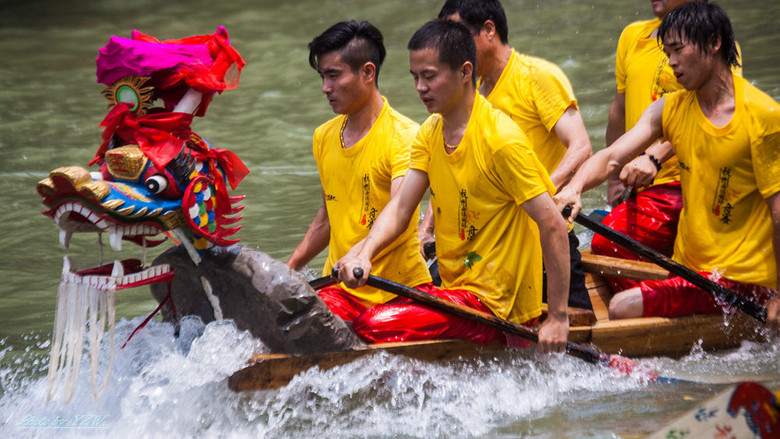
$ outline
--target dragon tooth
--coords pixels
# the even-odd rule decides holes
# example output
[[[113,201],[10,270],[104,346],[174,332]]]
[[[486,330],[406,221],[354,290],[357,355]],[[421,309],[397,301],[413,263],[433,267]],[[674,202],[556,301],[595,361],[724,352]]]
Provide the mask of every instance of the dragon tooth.
[[[122,247],[122,242],[123,232],[121,227],[115,227],[111,230],[110,237],[110,245],[115,251],[120,252]]]
[[[71,238],[74,232],[61,229],[60,228],[59,237],[59,241],[61,245],[61,246],[68,250],[69,247]]]
[[[63,265],[62,272],[63,274],[67,274],[71,272],[73,266],[71,258],[68,256],[64,256],[63,259]]]
[[[112,274],[111,272],[111,277],[116,278],[122,278],[124,275],[124,269],[122,263],[119,261],[115,261],[113,265]]]

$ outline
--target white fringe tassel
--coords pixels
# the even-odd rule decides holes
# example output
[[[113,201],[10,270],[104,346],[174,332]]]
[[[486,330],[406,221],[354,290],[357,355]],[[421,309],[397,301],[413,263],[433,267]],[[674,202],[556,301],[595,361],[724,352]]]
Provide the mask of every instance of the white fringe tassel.
[[[59,285],[57,303],[55,314],[49,370],[48,374],[47,401],[49,402],[62,384],[64,391],[64,404],[69,403],[74,393],[81,361],[88,314],[90,330],[89,337],[92,393],[95,400],[99,399],[107,388],[114,356],[115,300],[116,282],[95,281],[99,276],[81,277],[70,273],[70,261],[66,256],[63,268],[63,279]],[[108,325],[110,350],[108,366],[103,383],[98,387],[97,380],[98,357],[106,325]],[[102,280],[111,279],[103,275]],[[81,279],[86,282],[77,282]]]

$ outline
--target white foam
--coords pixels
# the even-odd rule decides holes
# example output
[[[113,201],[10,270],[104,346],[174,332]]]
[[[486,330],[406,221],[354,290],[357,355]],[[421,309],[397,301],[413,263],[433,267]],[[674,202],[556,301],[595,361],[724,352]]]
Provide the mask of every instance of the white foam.
[[[180,338],[174,338],[172,324],[151,322],[135,336],[124,350],[117,350],[108,389],[97,403],[92,398],[88,368],[82,368],[73,399],[67,406],[57,399],[46,405],[45,361],[42,354],[15,352],[10,348],[0,349],[0,437],[145,437],[462,437],[525,436],[551,438],[567,433],[571,437],[616,437],[610,432],[631,421],[630,414],[647,411],[648,424],[637,431],[651,431],[653,413],[665,410],[669,395],[676,395],[679,384],[651,384],[566,356],[543,357],[531,352],[503,352],[474,359],[430,363],[382,353],[325,371],[315,368],[296,376],[290,384],[278,390],[235,393],[227,389],[227,377],[243,366],[250,354],[264,348],[255,339],[226,321],[204,325],[196,318],[183,319]],[[752,364],[763,373],[780,374],[777,348],[746,343],[739,351],[717,355],[696,352],[678,361],[669,359],[643,360],[641,366],[655,368],[664,375],[724,376],[727,369],[759,373],[746,367]],[[81,415],[95,415],[101,430],[18,428],[27,415],[72,420]],[[115,341],[120,346],[143,317],[118,322]],[[708,384],[699,391],[705,398],[712,387]],[[46,337],[42,336],[38,348],[45,351]],[[109,349],[104,339],[101,356]],[[22,363],[10,360],[17,355]],[[623,426],[623,431],[636,426]]]

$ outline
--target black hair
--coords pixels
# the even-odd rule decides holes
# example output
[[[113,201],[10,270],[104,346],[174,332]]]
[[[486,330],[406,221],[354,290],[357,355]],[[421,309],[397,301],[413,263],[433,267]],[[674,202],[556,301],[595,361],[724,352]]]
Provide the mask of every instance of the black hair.
[[[444,19],[456,13],[460,16],[461,21],[475,34],[479,34],[485,22],[489,20],[494,23],[498,36],[503,44],[508,44],[508,26],[505,12],[499,0],[447,0],[443,6],[439,13],[438,18]]]
[[[454,71],[459,69],[467,61],[471,62],[474,67],[472,74],[472,83],[476,86],[476,47],[471,33],[467,27],[460,23],[442,19],[435,19],[426,23],[414,33],[407,46],[408,50],[413,51],[431,48],[438,50],[440,62],[448,65]]]
[[[730,21],[725,11],[718,4],[703,2],[686,2],[676,7],[663,19],[658,32],[658,38],[663,45],[671,30],[703,52],[707,46],[713,42],[713,38],[719,37],[721,42],[720,54],[723,60],[730,66],[740,66],[734,32]]]
[[[340,52],[342,61],[351,67],[353,72],[357,72],[366,62],[372,62],[376,69],[375,76],[377,84],[381,65],[385,59],[386,51],[384,46],[382,33],[368,21],[358,21],[352,20],[337,23],[315,38],[308,45],[309,51],[309,65],[318,71],[318,58],[324,54],[336,51]]]

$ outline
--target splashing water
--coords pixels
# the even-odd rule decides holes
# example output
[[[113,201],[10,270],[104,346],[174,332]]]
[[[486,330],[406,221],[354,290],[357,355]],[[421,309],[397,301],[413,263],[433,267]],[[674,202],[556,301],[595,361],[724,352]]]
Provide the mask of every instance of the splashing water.
[[[669,417],[667,404],[685,392],[694,400],[706,398],[719,388],[717,384],[648,384],[639,377],[624,377],[613,370],[588,364],[568,356],[542,356],[530,351],[507,351],[470,358],[432,363],[380,353],[325,371],[315,367],[297,376],[285,388],[236,394],[227,388],[227,377],[243,366],[251,354],[268,349],[226,320],[205,325],[197,318],[182,319],[180,338],[174,338],[172,324],[151,322],[123,350],[117,350],[107,392],[96,403],[91,396],[89,370],[81,370],[71,404],[56,400],[46,403],[46,358],[40,351],[14,352],[10,346],[0,350],[0,436],[5,437],[110,437],[291,437],[314,436],[365,437],[474,437],[497,436],[566,437],[616,437],[616,432],[651,432]],[[708,377],[710,383],[757,375],[779,379],[778,350],[767,344],[746,344],[737,351],[715,355],[696,350],[679,361],[664,358],[641,361],[639,366],[656,370],[663,375],[694,379]],[[123,341],[140,321],[142,317],[117,323],[116,342]],[[104,339],[100,354],[105,356],[110,344]],[[48,347],[48,340],[36,344],[41,351]]]

